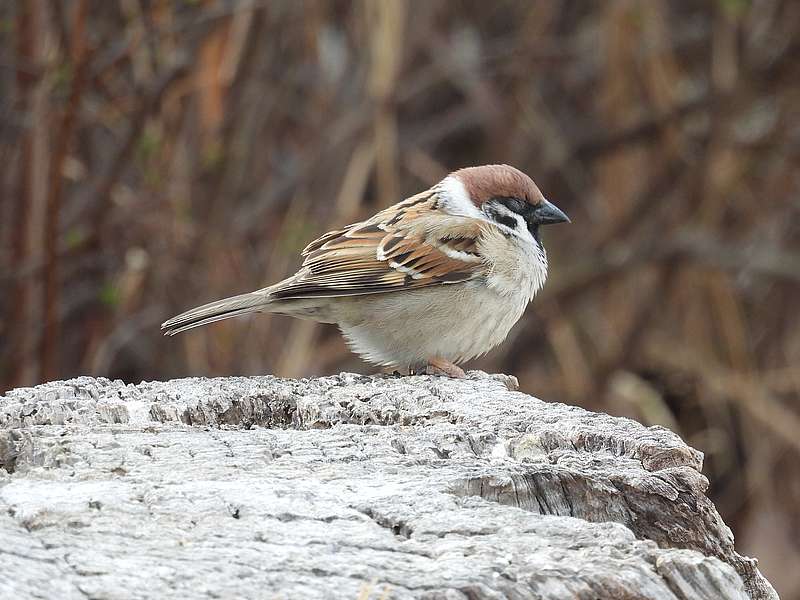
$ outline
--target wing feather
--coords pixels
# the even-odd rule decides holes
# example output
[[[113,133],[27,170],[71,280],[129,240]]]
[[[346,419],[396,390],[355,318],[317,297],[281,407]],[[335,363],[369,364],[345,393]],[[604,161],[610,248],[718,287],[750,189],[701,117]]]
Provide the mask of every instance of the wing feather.
[[[441,210],[436,186],[384,210],[367,221],[352,224],[342,229],[329,232],[309,244],[303,251],[304,263],[296,275],[274,286],[270,291],[273,297],[284,299],[345,296],[380,293],[461,282],[480,276],[486,272],[487,266],[478,249],[482,228],[481,222],[472,218],[449,215]]]

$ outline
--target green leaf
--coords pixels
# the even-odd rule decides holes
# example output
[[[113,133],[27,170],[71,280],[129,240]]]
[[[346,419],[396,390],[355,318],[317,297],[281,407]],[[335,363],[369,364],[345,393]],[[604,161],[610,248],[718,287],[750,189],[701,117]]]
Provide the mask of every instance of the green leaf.
[[[112,283],[108,282],[101,288],[99,297],[101,302],[106,305],[113,308],[119,305],[121,299],[119,289]]]

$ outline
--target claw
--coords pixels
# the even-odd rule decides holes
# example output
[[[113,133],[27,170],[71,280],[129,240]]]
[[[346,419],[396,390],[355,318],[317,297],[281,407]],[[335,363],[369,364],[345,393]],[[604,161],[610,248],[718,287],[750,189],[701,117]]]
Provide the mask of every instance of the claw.
[[[444,376],[457,379],[467,378],[465,372],[458,366],[442,358],[435,357],[428,359],[426,364],[410,369],[411,373],[423,375]]]

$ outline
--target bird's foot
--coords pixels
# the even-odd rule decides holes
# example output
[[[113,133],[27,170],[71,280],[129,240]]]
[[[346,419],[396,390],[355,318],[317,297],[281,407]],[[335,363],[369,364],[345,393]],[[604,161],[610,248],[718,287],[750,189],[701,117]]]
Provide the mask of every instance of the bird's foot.
[[[520,388],[518,378],[512,375],[496,374],[491,376],[492,379],[499,381],[504,384],[509,391],[518,391]]]
[[[424,364],[417,367],[412,367],[411,372],[415,374],[424,375],[444,376],[457,379],[462,379],[466,378],[465,372],[458,366],[442,358],[435,357],[430,359]]]

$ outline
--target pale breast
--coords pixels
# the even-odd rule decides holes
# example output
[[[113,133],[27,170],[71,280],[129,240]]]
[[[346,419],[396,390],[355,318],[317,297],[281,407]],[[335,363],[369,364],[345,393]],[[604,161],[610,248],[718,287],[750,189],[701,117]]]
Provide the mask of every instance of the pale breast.
[[[522,296],[526,304],[531,301],[544,285],[547,277],[548,264],[545,249],[532,239],[522,239],[518,237],[505,235],[497,230],[489,230],[483,235],[480,246],[481,255],[491,264],[487,282],[489,286],[502,296]]]
[[[349,298],[340,305],[337,321],[353,351],[373,363],[404,368],[437,357],[459,363],[484,354],[504,340],[511,328],[523,314],[528,301],[524,293],[500,294],[481,280],[474,280],[466,283],[432,287],[414,291]]]

